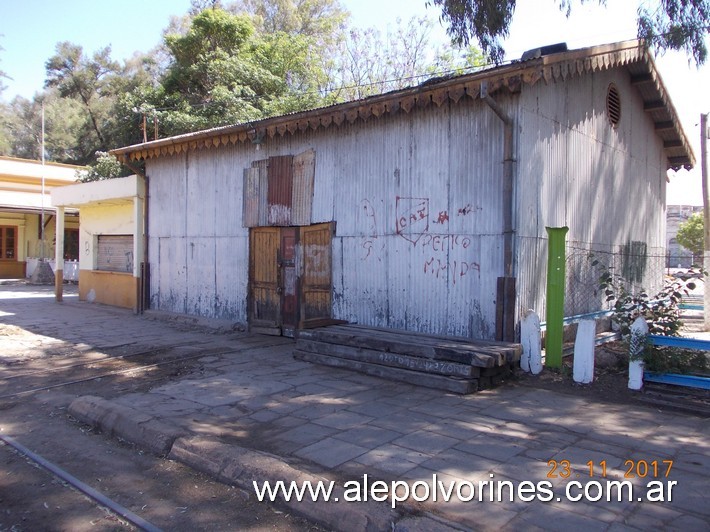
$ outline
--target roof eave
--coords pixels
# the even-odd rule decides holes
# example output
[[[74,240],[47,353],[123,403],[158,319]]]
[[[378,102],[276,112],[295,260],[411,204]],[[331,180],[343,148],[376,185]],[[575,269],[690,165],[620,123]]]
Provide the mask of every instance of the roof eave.
[[[503,89],[517,93],[523,83],[533,85],[540,80],[548,82],[584,73],[624,66],[632,70],[642,69],[647,78],[632,78],[632,83],[637,83],[645,106],[658,104],[658,108],[646,109],[651,116],[658,135],[663,139],[668,169],[691,168],[696,164],[692,149],[652,57],[643,41],[634,40],[564,52],[455,77],[345,103],[241,124],[220,127],[181,135],[116,149],[109,152],[125,162],[175,154],[190,150],[209,148],[250,141],[260,138],[315,130],[358,120],[366,120],[401,111],[407,112],[416,107],[439,106],[448,100],[457,102],[465,96],[475,98],[480,97],[480,83],[486,80],[490,93]],[[667,127],[662,134],[659,127]]]

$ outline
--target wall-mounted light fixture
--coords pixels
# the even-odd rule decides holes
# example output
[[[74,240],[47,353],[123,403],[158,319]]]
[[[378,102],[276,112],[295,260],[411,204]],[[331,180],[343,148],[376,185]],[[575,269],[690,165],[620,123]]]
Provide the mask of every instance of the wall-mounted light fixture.
[[[264,131],[258,131],[253,127],[248,131],[248,136],[251,140],[252,144],[256,145],[256,151],[260,150],[260,146],[264,141],[265,136]]]

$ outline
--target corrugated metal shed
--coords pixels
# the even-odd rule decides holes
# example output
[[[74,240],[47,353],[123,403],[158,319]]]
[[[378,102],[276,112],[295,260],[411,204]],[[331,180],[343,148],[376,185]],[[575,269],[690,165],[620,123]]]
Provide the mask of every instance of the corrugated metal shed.
[[[333,317],[371,325],[486,338],[496,335],[497,284],[504,271],[504,210],[513,201],[514,253],[518,311],[533,308],[543,313],[547,240],[545,226],[570,226],[569,241],[598,250],[640,241],[653,250],[661,241],[666,167],[694,164],[693,155],[650,56],[640,43],[634,42],[556,54],[359,101],[252,123],[190,134],[113,151],[125,160],[145,159],[151,184],[149,230],[153,305],[161,309],[246,321],[250,227],[299,226],[335,221],[331,243]],[[606,114],[607,89],[613,82],[618,88],[621,105],[619,123],[612,126]],[[497,111],[514,123],[513,154],[504,153],[505,126]],[[514,160],[512,198],[503,191],[504,160]],[[258,152],[248,139],[247,132],[254,128],[266,134]],[[484,81],[498,108],[495,113],[478,95]],[[626,214],[632,197],[645,223],[636,223]],[[651,101],[666,101],[665,107],[648,108]]]

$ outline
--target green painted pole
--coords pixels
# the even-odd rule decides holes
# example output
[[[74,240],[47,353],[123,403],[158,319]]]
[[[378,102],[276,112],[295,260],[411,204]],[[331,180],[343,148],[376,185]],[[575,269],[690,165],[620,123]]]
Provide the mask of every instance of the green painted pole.
[[[548,250],[548,263],[546,309],[545,366],[552,368],[560,368],[562,364],[564,306],[565,284],[565,241],[568,227],[555,228],[545,227],[549,237]]]

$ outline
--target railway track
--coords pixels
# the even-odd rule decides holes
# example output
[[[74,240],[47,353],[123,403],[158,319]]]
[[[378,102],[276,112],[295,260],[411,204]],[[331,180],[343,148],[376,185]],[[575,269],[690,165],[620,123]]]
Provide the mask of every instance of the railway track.
[[[282,345],[285,341],[271,337],[264,337],[253,335],[245,335],[230,345],[203,348],[195,344],[178,344],[170,346],[142,347],[137,345],[133,352],[118,354],[98,353],[94,351],[90,359],[77,362],[75,357],[52,358],[48,368],[36,368],[38,361],[35,357],[31,362],[32,369],[0,367],[0,401],[30,395],[38,392],[111,378],[141,376],[140,383],[144,385],[152,381],[160,380],[168,376],[175,376],[190,371],[199,359],[207,356],[236,355],[252,350]]]
[[[50,488],[44,494],[46,498],[54,501],[61,500],[65,511],[67,506],[84,514],[92,514],[96,517],[90,523],[97,524],[108,519],[117,528],[142,530],[146,532],[160,532],[161,529],[75,477],[54,463],[24,446],[9,436],[0,434],[0,447],[6,447],[8,454],[13,453],[25,460],[20,460],[9,457],[4,460],[6,467],[12,467],[15,478],[22,478],[24,482],[33,481],[42,486],[48,486],[44,474],[33,470],[33,466],[50,474],[58,481],[49,483]],[[26,527],[28,516],[19,515],[21,523],[13,523],[9,530]],[[46,510],[52,510],[47,502],[42,503]]]

